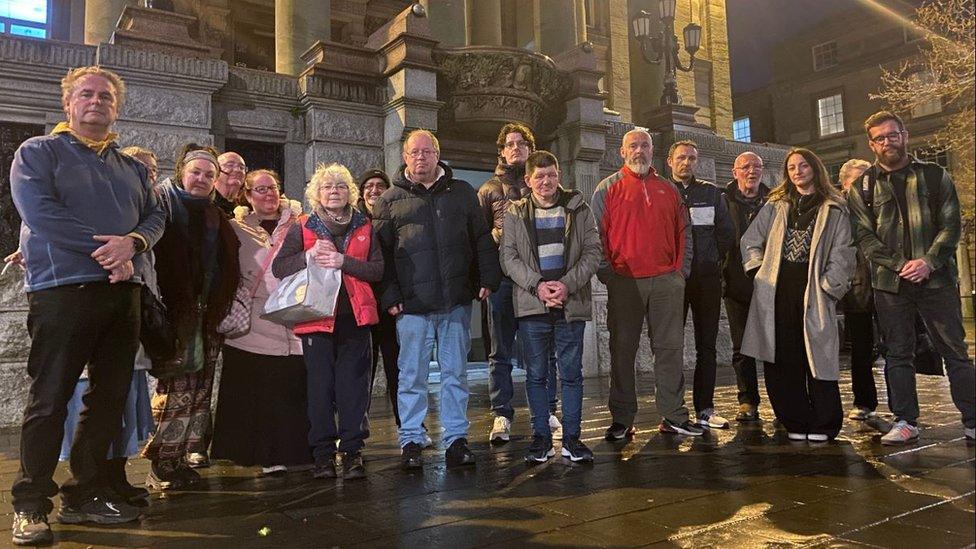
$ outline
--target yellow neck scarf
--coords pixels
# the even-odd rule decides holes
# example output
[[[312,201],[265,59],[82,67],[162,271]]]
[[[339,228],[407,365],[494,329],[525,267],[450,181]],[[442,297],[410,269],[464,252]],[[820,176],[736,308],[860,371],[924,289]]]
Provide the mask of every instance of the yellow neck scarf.
[[[118,139],[119,135],[114,132],[109,132],[105,140],[98,141],[87,138],[72,130],[67,122],[59,122],[53,130],[51,134],[69,133],[85,145],[100,155],[114,142]]]

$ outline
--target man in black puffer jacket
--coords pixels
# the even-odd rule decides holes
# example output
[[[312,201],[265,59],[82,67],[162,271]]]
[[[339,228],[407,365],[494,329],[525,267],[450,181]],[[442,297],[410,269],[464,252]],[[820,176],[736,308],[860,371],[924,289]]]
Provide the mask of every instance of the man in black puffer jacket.
[[[422,467],[421,452],[426,436],[422,425],[427,412],[427,387],[428,367],[436,340],[441,377],[440,408],[447,466],[473,465],[476,459],[467,446],[468,423],[466,413],[468,394],[466,367],[470,341],[471,301],[476,297],[483,301],[498,287],[501,276],[497,250],[473,189],[468,183],[453,178],[450,168],[439,161],[439,145],[435,136],[427,130],[415,130],[409,134],[403,148],[404,167],[398,172],[393,185],[375,203],[373,209],[374,229],[384,253],[385,272],[381,287],[380,305],[397,318],[397,329],[400,342],[398,404],[401,423],[399,433],[403,467],[410,469]]]

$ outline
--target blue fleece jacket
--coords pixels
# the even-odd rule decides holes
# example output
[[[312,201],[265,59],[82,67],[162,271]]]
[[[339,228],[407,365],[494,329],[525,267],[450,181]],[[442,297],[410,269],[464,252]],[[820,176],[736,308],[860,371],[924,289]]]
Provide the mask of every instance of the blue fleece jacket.
[[[25,290],[30,292],[63,285],[107,280],[109,274],[90,255],[104,243],[94,240],[94,235],[126,235],[134,232],[144,237],[150,249],[160,237],[165,227],[165,215],[147,177],[146,169],[138,161],[120,153],[114,143],[100,155],[67,133],[33,137],[25,142],[16,151],[10,174],[12,199],[22,219],[20,245],[27,267]],[[151,267],[147,253],[139,253],[133,259],[135,274],[132,281],[141,283]]]

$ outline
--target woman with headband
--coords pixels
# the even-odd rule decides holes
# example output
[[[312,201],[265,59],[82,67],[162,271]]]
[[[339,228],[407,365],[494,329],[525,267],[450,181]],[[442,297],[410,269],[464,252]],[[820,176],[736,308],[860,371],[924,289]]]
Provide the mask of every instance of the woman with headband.
[[[238,258],[239,241],[226,217],[213,203],[214,184],[220,171],[215,152],[211,147],[190,144],[185,147],[176,165],[174,178],[160,184],[161,199],[167,212],[167,225],[163,236],[154,248],[161,301],[166,308],[166,316],[185,347],[180,361],[154,361],[152,373],[159,381],[152,402],[153,414],[157,429],[143,451],[143,456],[151,461],[151,469],[146,482],[148,489],[167,490],[184,488],[199,482],[200,476],[186,464],[187,449],[202,438],[207,428],[216,362],[223,340],[216,328],[229,311],[240,277]]]

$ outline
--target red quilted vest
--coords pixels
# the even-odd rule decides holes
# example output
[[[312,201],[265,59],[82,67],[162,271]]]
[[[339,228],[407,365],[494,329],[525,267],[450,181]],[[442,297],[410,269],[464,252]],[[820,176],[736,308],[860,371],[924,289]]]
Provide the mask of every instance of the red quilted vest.
[[[342,282],[348,295],[356,322],[357,326],[367,326],[377,324],[379,320],[376,301],[370,283],[351,276],[342,272]],[[364,261],[368,259],[372,235],[371,221],[367,220],[365,224],[354,230],[346,245],[345,255]],[[296,324],[293,331],[297,335],[322,332],[332,333],[334,329],[335,317],[327,318]],[[313,246],[318,238],[314,232],[306,227],[307,216],[302,216],[300,220],[302,228],[304,250],[308,250]]]

